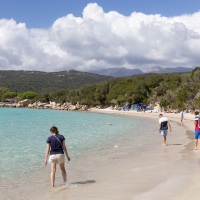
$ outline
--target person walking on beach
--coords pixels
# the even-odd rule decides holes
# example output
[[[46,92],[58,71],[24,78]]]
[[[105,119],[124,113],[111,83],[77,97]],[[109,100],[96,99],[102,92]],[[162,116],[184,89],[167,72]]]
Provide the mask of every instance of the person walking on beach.
[[[172,129],[170,124],[167,118],[162,116],[164,115],[163,114],[159,114],[159,131],[160,133],[163,137],[163,145],[167,146],[166,145],[166,139],[168,131],[168,127],[170,129],[170,133]]]
[[[199,146],[200,136],[200,118],[199,111],[195,111],[194,126],[195,124],[194,135],[195,140],[194,143],[195,143],[194,146],[194,150],[196,150],[200,148]]]
[[[184,112],[185,111],[181,110],[180,115],[180,124],[182,125],[183,124]]]
[[[62,172],[63,182],[64,185],[68,184],[67,179],[67,175],[65,167],[64,158],[64,152],[67,158],[69,162],[70,161],[70,157],[69,157],[67,149],[65,143],[65,138],[64,136],[59,134],[58,128],[55,126],[54,126],[50,128],[51,136],[49,137],[48,138],[46,142],[47,142],[46,153],[44,164],[47,165],[48,155],[49,157],[49,162],[51,165],[51,186],[54,187],[55,187],[55,178],[56,168],[56,164],[59,164]],[[50,157],[49,155],[50,152]]]

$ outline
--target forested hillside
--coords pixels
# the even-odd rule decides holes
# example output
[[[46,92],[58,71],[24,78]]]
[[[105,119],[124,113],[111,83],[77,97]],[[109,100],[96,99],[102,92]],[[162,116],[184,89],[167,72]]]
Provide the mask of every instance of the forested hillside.
[[[100,75],[89,73],[81,72],[73,70],[58,72],[50,72],[28,71],[12,71],[0,70],[0,87],[5,87],[9,89],[10,90],[17,92],[17,93],[27,91],[31,91],[39,93],[44,92],[53,92],[59,89],[66,89],[70,90],[79,88],[80,87],[85,85],[97,83],[101,83],[105,81],[109,80],[113,77],[111,77]]]
[[[154,74],[140,75],[131,77],[123,78],[119,78],[111,80],[107,83],[85,87],[77,90],[66,93],[64,99],[74,102],[78,101],[83,104],[94,105],[98,104],[102,105],[117,104],[121,105],[123,103],[137,103],[141,102],[149,104],[153,104],[156,102],[160,102],[161,106],[165,108],[176,108],[183,109],[181,108],[195,109],[200,108],[200,68],[197,68],[190,73],[184,74]]]
[[[174,108],[183,109],[181,108],[195,109],[200,108],[200,68],[197,68],[190,73],[182,74],[153,74],[139,75],[131,77],[121,78],[116,78],[109,81],[105,83],[101,84],[92,85],[75,90],[71,91],[67,91],[59,94],[53,94],[52,97],[56,96],[56,100],[61,102],[64,101],[69,101],[74,103],[79,102],[82,104],[93,105],[108,105],[115,104],[121,105],[124,103],[139,103],[141,102],[149,104],[153,104],[160,101],[161,106],[165,108]]]
[[[148,104],[154,104],[158,101],[162,107],[166,109],[181,109],[185,108],[194,110],[195,109],[200,109],[200,68],[198,67],[189,73],[179,74],[148,74],[122,78],[115,78],[103,83],[99,84],[95,84],[84,86],[74,90],[67,90],[67,85],[62,87],[65,89],[56,90],[55,92],[48,92],[48,88],[45,92],[36,93],[26,92],[19,94],[17,94],[10,90],[5,88],[1,88],[0,93],[0,99],[4,100],[9,97],[18,96],[19,99],[29,98],[35,101],[48,102],[49,100],[62,103],[67,102],[71,102],[75,105],[78,101],[81,104],[97,106],[95,105],[106,105],[108,106],[112,104],[119,105],[126,103],[138,103],[142,102]]]

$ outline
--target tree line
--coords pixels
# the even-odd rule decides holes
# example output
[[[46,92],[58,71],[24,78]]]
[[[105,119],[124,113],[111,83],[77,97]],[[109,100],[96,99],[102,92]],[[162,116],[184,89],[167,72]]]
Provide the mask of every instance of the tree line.
[[[114,78],[103,83],[97,84],[92,84],[78,88],[73,90],[65,89],[59,89],[53,92],[42,92],[38,93],[33,91],[26,91],[19,93],[16,92],[4,87],[0,87],[0,100],[4,101],[11,98],[17,98],[17,100],[30,99],[34,102],[36,101],[45,102],[54,101],[58,103],[70,102],[75,105],[78,102],[83,105],[93,106],[102,105],[104,106],[117,105],[121,106],[122,104],[129,103],[133,104],[142,103],[154,105],[157,101],[165,110],[172,109],[187,109],[194,110],[200,108],[200,67],[196,67],[192,72],[188,73],[160,74],[146,74],[120,78]]]

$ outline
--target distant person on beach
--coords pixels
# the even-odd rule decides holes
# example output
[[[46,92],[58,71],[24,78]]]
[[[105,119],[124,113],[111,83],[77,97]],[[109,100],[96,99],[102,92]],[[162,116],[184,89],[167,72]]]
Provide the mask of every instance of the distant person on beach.
[[[168,131],[168,127],[169,128],[171,133],[172,128],[171,130],[171,126],[168,120],[168,118],[164,117],[163,118],[163,114],[159,114],[159,131],[160,133],[163,137],[163,145],[167,146],[166,145],[166,139]]]
[[[146,105],[143,105],[143,111],[145,114],[146,109]]]
[[[195,111],[194,125],[195,125],[194,134],[195,142],[194,140],[195,145],[194,143],[195,146],[194,149],[196,150],[200,148],[199,146],[200,138],[200,118],[199,111]]]
[[[180,115],[180,123],[182,126],[184,117],[184,112],[185,111],[181,110]]]
[[[64,152],[67,158],[69,162],[70,161],[70,157],[69,157],[67,149],[65,143],[65,138],[64,136],[59,134],[58,128],[55,126],[54,126],[50,128],[51,136],[47,138],[46,144],[47,142],[46,153],[44,164],[47,165],[48,155],[49,157],[49,162],[51,165],[51,186],[54,187],[55,185],[55,178],[56,168],[56,164],[59,164],[62,172],[63,182],[64,180],[63,184],[66,185],[68,184],[67,179],[67,174],[65,169],[64,154]],[[50,152],[50,157],[49,155]]]

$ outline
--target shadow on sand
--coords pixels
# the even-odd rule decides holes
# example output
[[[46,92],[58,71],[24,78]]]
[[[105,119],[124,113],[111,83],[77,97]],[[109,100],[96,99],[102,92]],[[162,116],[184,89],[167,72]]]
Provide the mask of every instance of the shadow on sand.
[[[85,180],[87,181],[83,181],[71,182],[71,184],[86,184],[95,183],[97,181],[93,180]]]

